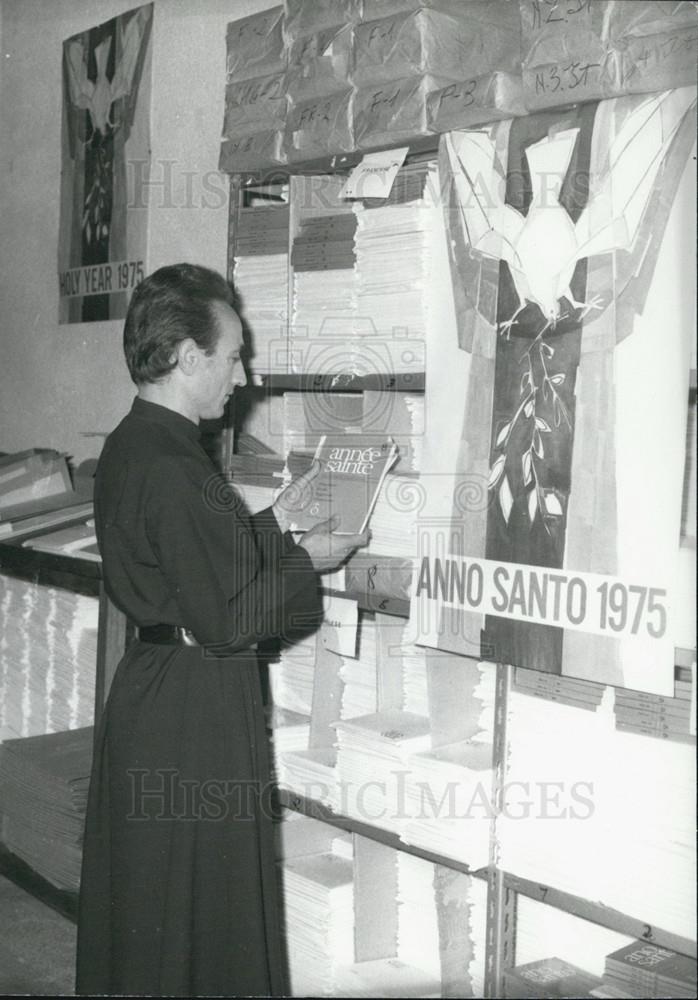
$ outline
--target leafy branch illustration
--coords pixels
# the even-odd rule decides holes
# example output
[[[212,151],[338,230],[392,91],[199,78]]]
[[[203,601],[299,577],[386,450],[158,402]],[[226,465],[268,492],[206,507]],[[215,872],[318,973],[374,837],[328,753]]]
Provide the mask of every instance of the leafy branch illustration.
[[[520,359],[527,363],[520,382],[521,400],[515,412],[499,430],[495,444],[495,449],[502,449],[489,470],[488,489],[497,491],[497,497],[506,523],[508,524],[514,501],[512,487],[506,467],[513,430],[520,421],[530,422],[530,433],[527,446],[520,455],[523,485],[528,490],[527,511],[532,526],[539,511],[546,531],[550,534],[548,518],[562,516],[563,512],[560,501],[553,491],[545,490],[540,483],[537,462],[545,459],[545,447],[543,435],[553,433],[553,429],[539,411],[539,399],[552,406],[554,427],[559,429],[563,422],[572,430],[570,415],[558,390],[565,382],[566,376],[563,372],[551,373],[548,366],[554,355],[554,348],[542,339],[543,330]],[[536,383],[532,356],[535,350],[542,374],[540,382]]]
[[[103,149],[100,145],[97,149],[97,156],[95,176],[89,191],[85,198],[85,205],[82,220],[82,227],[86,234],[88,243],[95,242],[101,237],[105,239],[108,234],[108,226],[106,216],[108,207],[107,182],[109,163]]]

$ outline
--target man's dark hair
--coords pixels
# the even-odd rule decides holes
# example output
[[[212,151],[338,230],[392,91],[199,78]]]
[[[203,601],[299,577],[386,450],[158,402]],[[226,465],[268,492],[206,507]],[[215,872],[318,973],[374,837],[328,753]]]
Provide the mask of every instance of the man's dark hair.
[[[136,385],[156,382],[170,372],[177,364],[172,359],[179,343],[190,337],[209,355],[214,352],[220,333],[213,305],[217,301],[235,307],[235,296],[230,286],[220,274],[203,266],[181,263],[160,268],[141,282],[133,293],[125,321],[123,343],[126,361],[132,380]]]

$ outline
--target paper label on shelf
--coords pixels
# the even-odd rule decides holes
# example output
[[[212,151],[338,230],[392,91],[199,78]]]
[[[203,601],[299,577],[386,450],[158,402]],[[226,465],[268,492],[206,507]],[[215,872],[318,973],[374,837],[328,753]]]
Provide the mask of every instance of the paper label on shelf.
[[[352,171],[346,183],[340,193],[340,197],[346,199],[385,198],[389,196],[395,178],[399,169],[404,162],[409,146],[366,154],[361,161]]]
[[[325,618],[320,634],[320,638],[324,647],[330,651],[352,658],[356,657],[356,651],[358,620],[358,606],[356,601],[331,595],[323,595],[323,602]]]

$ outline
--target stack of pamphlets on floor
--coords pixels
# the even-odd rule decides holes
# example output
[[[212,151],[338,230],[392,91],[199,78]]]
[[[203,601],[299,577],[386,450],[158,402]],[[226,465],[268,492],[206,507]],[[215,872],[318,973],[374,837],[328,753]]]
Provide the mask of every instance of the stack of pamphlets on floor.
[[[606,956],[603,986],[623,991],[626,997],[657,998],[695,998],[697,994],[697,959],[642,941],[636,941]]]
[[[394,710],[390,710],[336,723],[337,741],[337,778],[346,802],[348,814],[363,822],[398,832],[402,830],[406,821],[404,787],[410,754],[430,747],[430,723],[428,718]]]
[[[336,984],[335,995],[340,997],[391,998],[438,998],[442,997],[440,980],[426,971],[398,958],[383,958],[370,961],[360,962],[337,970],[335,978]]]
[[[92,757],[93,732],[91,728],[73,730],[6,741],[0,745],[0,838],[6,847],[54,885],[63,889],[75,890],[79,887],[81,860],[81,845]]]
[[[73,729],[90,724],[93,720],[98,608],[97,599],[62,589],[43,586],[6,576],[0,577],[0,739]]]
[[[240,213],[236,231],[236,255],[234,263],[233,280],[244,317],[252,333],[252,355],[249,365],[254,373],[286,373],[288,369],[287,347],[288,287],[288,235],[289,213],[287,204],[271,207],[263,206]]]
[[[504,972],[505,994],[507,998],[559,998],[570,997],[581,998],[591,996],[591,990],[598,986],[601,981],[598,977],[590,975],[582,969],[557,957],[552,957],[517,966]]]
[[[401,836],[404,841],[464,862],[473,870],[485,867],[489,862],[491,824],[494,814],[492,748],[491,744],[465,741],[411,755],[408,760],[409,773],[406,788],[407,811],[410,817]]]
[[[285,859],[282,874],[286,928],[286,935],[292,994],[298,996],[327,996],[335,993],[335,980],[338,966],[352,964],[354,955],[353,862],[330,852]]]

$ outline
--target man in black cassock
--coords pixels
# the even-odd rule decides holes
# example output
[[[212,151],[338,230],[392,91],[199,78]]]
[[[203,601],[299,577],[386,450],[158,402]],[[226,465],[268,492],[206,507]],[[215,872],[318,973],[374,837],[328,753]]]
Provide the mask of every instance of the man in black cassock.
[[[118,665],[97,739],[86,819],[78,931],[77,992],[84,994],[275,996],[285,992],[271,818],[268,806],[269,772],[256,644],[272,638],[291,639],[316,628],[323,614],[316,573],[334,568],[367,539],[365,535],[337,536],[328,522],[306,533],[298,546],[286,528],[292,489],[253,517],[214,469],[199,441],[199,419],[220,417],[234,386],[245,385],[242,329],[230,287],[219,274],[183,263],[158,270],[135,290],[125,323],[124,348],[129,371],[139,390],[131,410],[105,442],[95,479],[95,518],[106,589],[113,602],[138,626],[138,637]],[[316,467],[293,486],[301,491],[319,471]]]

